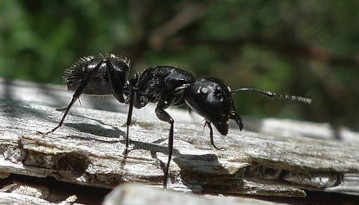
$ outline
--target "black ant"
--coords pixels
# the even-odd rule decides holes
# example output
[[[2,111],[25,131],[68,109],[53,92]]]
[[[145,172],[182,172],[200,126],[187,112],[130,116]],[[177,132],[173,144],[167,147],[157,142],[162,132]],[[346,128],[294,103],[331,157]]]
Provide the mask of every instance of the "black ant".
[[[164,174],[163,187],[167,187],[167,179],[173,148],[173,141],[174,119],[164,110],[170,106],[180,105],[185,103],[200,115],[205,118],[205,124],[210,128],[210,141],[212,146],[216,149],[222,149],[215,146],[213,139],[213,130],[211,126],[212,123],[222,135],[227,135],[228,131],[228,120],[233,119],[242,131],[243,127],[243,121],[239,114],[236,113],[232,94],[243,91],[254,92],[271,97],[276,97],[306,103],[311,103],[311,99],[295,96],[281,95],[268,91],[264,91],[252,88],[242,88],[232,91],[220,79],[214,78],[206,78],[196,81],[195,77],[190,73],[177,67],[169,66],[157,66],[146,69],[141,74],[135,74],[133,78],[127,80],[127,76],[130,68],[130,62],[112,54],[108,56],[101,55],[97,57],[91,56],[82,58],[65,72],[65,78],[68,89],[75,92],[69,105],[65,108],[65,112],[61,120],[57,126],[45,134],[51,133],[61,127],[71,107],[81,94],[107,95],[111,94],[121,103],[129,104],[128,118],[126,124],[127,128],[126,139],[126,143],[124,155],[127,156],[129,139],[129,127],[131,122],[133,107],[139,109],[145,106],[150,102],[158,104],[155,110],[157,117],[162,121],[169,123],[170,127],[168,145],[168,159]]]

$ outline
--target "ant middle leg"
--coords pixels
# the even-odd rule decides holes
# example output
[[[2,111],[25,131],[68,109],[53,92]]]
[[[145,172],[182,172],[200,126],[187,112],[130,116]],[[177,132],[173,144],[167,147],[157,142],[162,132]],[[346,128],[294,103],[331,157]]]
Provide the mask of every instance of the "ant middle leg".
[[[170,124],[170,128],[168,144],[168,158],[166,167],[164,172],[164,176],[163,187],[166,188],[167,186],[167,180],[169,169],[170,163],[172,158],[173,146],[173,139],[174,125],[174,121],[173,119],[164,109],[168,107],[166,101],[160,101],[157,106],[155,110],[157,117],[162,121],[168,122]]]
[[[135,74],[134,78],[129,81],[128,88],[128,93],[129,91],[127,98],[125,99],[125,103],[128,104],[129,104],[129,108],[128,113],[126,124],[126,134],[125,145],[125,149],[123,153],[126,159],[127,158],[129,142],[129,128],[131,124],[132,118],[132,114],[135,101],[136,99],[136,103],[139,104],[137,98],[135,98],[135,89],[136,89],[135,87],[137,83],[138,79],[138,74]]]

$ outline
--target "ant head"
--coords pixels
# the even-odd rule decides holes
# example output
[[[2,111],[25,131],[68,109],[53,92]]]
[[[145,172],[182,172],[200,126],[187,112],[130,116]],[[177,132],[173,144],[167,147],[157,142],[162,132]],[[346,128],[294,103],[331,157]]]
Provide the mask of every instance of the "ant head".
[[[232,95],[229,88],[221,80],[214,78],[205,78],[194,83],[187,87],[184,95],[186,103],[209,122],[213,124],[222,135],[226,135],[228,132],[228,120],[231,119],[234,111],[234,105]]]

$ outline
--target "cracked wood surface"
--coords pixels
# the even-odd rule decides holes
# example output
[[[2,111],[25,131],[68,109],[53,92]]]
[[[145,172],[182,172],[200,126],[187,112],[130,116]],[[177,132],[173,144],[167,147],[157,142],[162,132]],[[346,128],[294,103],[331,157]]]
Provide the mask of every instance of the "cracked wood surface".
[[[100,99],[93,101],[82,100],[83,108],[77,104],[70,112],[63,127],[52,134],[46,135],[37,134],[37,131],[47,131],[56,126],[62,116],[62,112],[55,111],[56,108],[65,107],[71,98],[71,94],[67,93],[62,87],[41,85],[23,82],[7,82],[1,80],[0,119],[0,176],[5,179],[9,173],[37,177],[53,177],[60,181],[89,186],[111,188],[123,182],[136,182],[161,187],[163,175],[163,168],[167,158],[167,144],[169,125],[156,119],[153,104],[141,110],[135,110],[133,124],[130,129],[130,150],[127,160],[123,159],[125,124],[127,113],[126,106],[112,101],[104,101]],[[168,189],[201,193],[242,195],[246,194],[276,196],[304,197],[307,190],[342,193],[359,196],[359,151],[357,139],[345,142],[337,140],[306,137],[293,131],[286,135],[253,132],[246,130],[246,118],[244,118],[245,130],[241,132],[237,129],[230,129],[228,136],[221,136],[216,131],[214,138],[216,144],[227,149],[215,151],[210,144],[208,130],[203,131],[203,122],[198,115],[189,115],[187,111],[168,109],[175,121],[175,134],[173,160],[170,169]],[[315,124],[307,123],[319,137]],[[293,124],[294,129],[302,124]],[[108,110],[97,110],[102,107]]]

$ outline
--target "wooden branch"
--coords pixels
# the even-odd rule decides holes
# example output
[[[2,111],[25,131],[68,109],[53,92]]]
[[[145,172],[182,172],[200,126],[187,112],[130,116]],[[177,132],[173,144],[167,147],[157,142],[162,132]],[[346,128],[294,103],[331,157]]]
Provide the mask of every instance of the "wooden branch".
[[[76,106],[71,110],[64,126],[52,134],[46,135],[37,134],[37,131],[45,132],[56,126],[63,114],[55,109],[64,105],[54,106],[50,100],[42,104],[39,99],[45,99],[42,95],[50,92],[55,100],[65,92],[57,87],[50,89],[46,86],[36,86],[42,88],[37,91],[30,84],[7,82],[2,81],[1,90],[22,91],[21,95],[11,92],[6,99],[0,99],[0,173],[3,178],[8,177],[8,173],[40,178],[53,177],[59,181],[95,187],[112,188],[125,182],[134,182],[161,187],[163,176],[163,166],[167,158],[167,140],[169,126],[155,118],[153,104],[143,109],[146,111],[136,110],[130,132],[130,150],[127,160],[123,159],[125,129],[124,124],[127,116],[126,109],[119,108],[117,112],[106,111]],[[359,195],[359,149],[357,143],[299,137],[295,134],[287,136],[264,134],[234,129],[230,130],[228,136],[221,136],[215,132],[215,143],[227,150],[214,151],[209,142],[209,130],[203,131],[203,123],[195,117],[191,119],[187,112],[169,108],[169,112],[175,120],[175,134],[173,160],[170,169],[168,189],[173,190],[200,193],[229,194],[241,197],[245,194],[254,195],[302,197],[306,196],[306,191],[313,190],[320,192],[332,192]],[[25,97],[29,93],[38,97],[31,96]],[[142,116],[143,112],[151,113]]]

